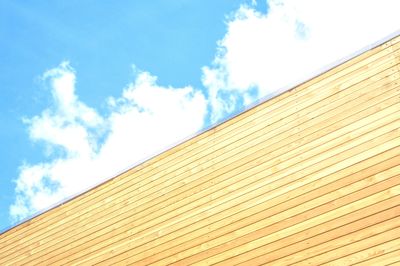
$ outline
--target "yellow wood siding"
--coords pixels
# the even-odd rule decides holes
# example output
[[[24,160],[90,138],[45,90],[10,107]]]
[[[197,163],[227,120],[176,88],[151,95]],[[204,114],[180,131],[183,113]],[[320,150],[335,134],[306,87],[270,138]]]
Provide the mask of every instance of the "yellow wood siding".
[[[78,264],[193,265],[256,265],[260,264],[283,265],[314,265],[327,263],[331,265],[383,265],[400,262],[400,39],[399,36],[338,66],[323,74],[253,108],[167,151],[105,183],[0,235],[0,265],[69,265]]]

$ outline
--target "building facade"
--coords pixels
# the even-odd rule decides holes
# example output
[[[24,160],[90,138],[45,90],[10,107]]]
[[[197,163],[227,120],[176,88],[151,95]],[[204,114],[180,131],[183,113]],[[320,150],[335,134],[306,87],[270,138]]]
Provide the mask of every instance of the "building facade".
[[[74,198],[5,232],[0,235],[0,265],[74,265],[79,264],[132,265],[261,265],[314,265],[328,263],[332,265],[384,265],[400,261],[400,37],[397,36],[341,64],[318,76],[254,107],[231,119],[206,131],[104,183]]]

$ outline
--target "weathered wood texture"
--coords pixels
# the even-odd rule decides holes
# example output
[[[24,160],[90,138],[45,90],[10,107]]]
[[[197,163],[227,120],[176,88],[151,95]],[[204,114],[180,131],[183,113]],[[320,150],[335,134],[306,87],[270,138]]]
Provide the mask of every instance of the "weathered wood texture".
[[[400,263],[400,36],[391,40],[352,59],[315,78],[263,103],[216,127],[203,133],[101,185],[0,235],[0,265],[72,265],[77,264],[134,265],[207,265],[211,264],[232,265],[287,265],[346,264],[379,265]]]

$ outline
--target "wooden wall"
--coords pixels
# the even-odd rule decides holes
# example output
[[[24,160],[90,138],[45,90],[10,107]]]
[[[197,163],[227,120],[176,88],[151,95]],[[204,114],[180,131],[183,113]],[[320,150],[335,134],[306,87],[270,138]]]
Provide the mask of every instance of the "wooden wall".
[[[158,156],[95,188],[0,235],[0,265],[58,265],[91,264],[117,265],[122,264],[151,265],[207,265],[211,264],[232,265],[256,265],[260,264],[281,265],[313,265],[327,263],[331,265],[384,265],[400,261],[400,36],[389,41],[354,58],[315,78],[253,108],[230,120]]]

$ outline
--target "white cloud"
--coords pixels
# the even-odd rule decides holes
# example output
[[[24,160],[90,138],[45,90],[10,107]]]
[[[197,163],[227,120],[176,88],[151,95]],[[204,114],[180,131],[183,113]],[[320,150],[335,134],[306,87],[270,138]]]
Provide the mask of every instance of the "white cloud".
[[[23,164],[16,182],[16,199],[10,210],[11,216],[17,220],[43,209],[67,197],[82,191],[140,160],[150,156],[181,139],[201,129],[204,125],[204,118],[208,115],[212,122],[218,121],[260,97],[276,93],[286,86],[310,77],[317,70],[372,43],[397,30],[400,23],[400,2],[396,0],[366,1],[358,0],[347,1],[343,0],[328,1],[308,0],[268,0],[269,11],[265,14],[255,11],[256,1],[252,0],[250,5],[244,5],[228,18],[226,35],[219,41],[215,58],[212,64],[203,68],[203,83],[208,92],[207,100],[200,91],[189,86],[184,88],[161,87],[155,77],[146,72],[138,72],[135,81],[124,89],[120,98],[108,98],[109,114],[102,115],[79,100],[75,92],[76,73],[66,62],[44,74],[44,79],[49,81],[54,105],[37,116],[24,120],[29,124],[30,139],[44,143],[49,156],[47,162],[32,165]]]
[[[10,208],[10,215],[15,220],[19,220],[92,186],[126,168],[135,162],[146,158],[202,128],[207,104],[203,94],[191,87],[179,88],[168,88],[157,85],[156,78],[145,72],[139,72],[134,83],[130,84],[125,88],[121,98],[109,98],[110,112],[107,116],[102,116],[79,100],[75,92],[75,84],[76,74],[66,61],[58,67],[46,72],[43,77],[49,81],[54,103],[54,107],[44,110],[41,115],[25,120],[29,125],[30,138],[34,141],[40,141],[46,145],[50,158],[48,162],[31,165],[25,164],[21,167],[19,176],[16,181],[16,200]],[[106,138],[102,143],[101,138]]]
[[[111,161],[116,165],[108,170],[112,176],[112,169],[120,169],[132,164],[136,160],[142,159],[147,157],[169,144],[174,143],[201,129],[203,126],[207,103],[202,93],[193,89],[192,87],[187,87],[178,89],[161,87],[156,85],[156,78],[148,73],[144,72],[139,74],[135,82],[127,87],[123,92],[123,96],[119,99],[111,99],[115,104],[113,111],[108,120],[111,131],[106,142],[103,146],[99,154],[99,160],[103,161],[107,168]],[[111,159],[117,152],[121,154],[119,160]],[[119,143],[123,144],[123,149],[119,148]],[[132,123],[127,123],[127,121],[135,121]],[[136,156],[132,157],[133,152]]]
[[[243,6],[231,16],[227,23],[227,32],[223,39],[218,43],[218,52],[212,65],[203,68],[203,84],[209,89],[211,105],[213,109],[212,121],[219,120],[238,106],[238,101],[251,102],[261,96],[273,93],[287,86],[309,77],[324,66],[329,64],[381,39],[391,33],[397,30],[400,24],[400,2],[396,0],[386,0],[376,1],[354,0],[350,1],[342,0],[329,1],[307,0],[270,0],[268,13],[264,14],[257,11],[251,6]],[[233,96],[227,101],[223,95],[227,94]]]

